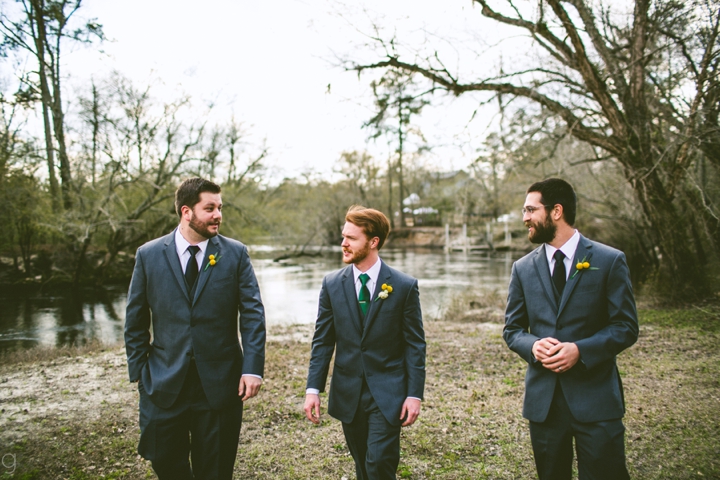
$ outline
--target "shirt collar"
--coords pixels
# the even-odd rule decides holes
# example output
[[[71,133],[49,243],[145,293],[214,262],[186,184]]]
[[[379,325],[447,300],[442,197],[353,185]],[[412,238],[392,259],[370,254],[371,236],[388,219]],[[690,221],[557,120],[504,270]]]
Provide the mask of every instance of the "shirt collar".
[[[178,255],[181,258],[191,244],[181,235],[179,227],[175,230],[175,242]],[[207,239],[197,244],[198,248],[199,246],[203,257],[204,257],[207,246],[210,239]]]
[[[360,271],[354,263],[353,266],[353,273],[355,282],[357,282],[358,278],[360,274],[365,273],[374,281],[375,281],[379,278],[379,274],[381,265],[381,261],[379,257],[375,264],[371,267],[365,272]]]
[[[559,248],[562,251],[566,258],[570,259],[571,263],[573,258],[580,240],[580,234],[576,229],[575,232],[567,242]],[[551,261],[557,248],[554,247],[546,243],[545,246],[545,251],[547,258],[548,264],[551,265]]]

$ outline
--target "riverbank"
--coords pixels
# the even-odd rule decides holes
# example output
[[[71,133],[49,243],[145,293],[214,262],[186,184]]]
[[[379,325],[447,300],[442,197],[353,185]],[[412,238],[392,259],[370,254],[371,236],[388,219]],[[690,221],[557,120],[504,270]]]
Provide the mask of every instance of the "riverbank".
[[[153,478],[149,464],[137,456],[137,392],[127,380],[124,348],[119,346],[78,351],[73,349],[19,353],[4,358],[0,370],[0,478],[27,479],[128,479]],[[521,418],[524,362],[507,348],[501,338],[502,310],[498,303],[464,299],[442,320],[426,321],[428,356],[426,397],[418,424],[403,431],[400,478],[487,479],[533,478],[534,470],[526,421]],[[720,478],[720,350],[720,306],[709,306],[675,310],[641,309],[641,340],[619,357],[628,410],[626,418],[628,463],[632,479],[671,479]],[[270,330],[265,383],[259,397],[247,403],[235,478],[279,479],[354,478],[354,466],[344,443],[339,423],[326,415],[318,428],[305,421],[302,408],[312,326],[292,326]]]
[[[95,268],[106,261],[106,252],[101,250],[90,250],[86,252],[85,265],[77,285],[73,284],[74,270],[67,265],[68,259],[55,259],[55,264],[46,249],[32,256],[32,273],[28,274],[21,258],[0,255],[0,285],[4,290],[17,291],[56,291],[60,292],[72,289],[100,289],[104,286],[122,285],[126,287],[129,283],[133,270],[135,258],[135,249],[119,252],[111,263],[100,272]],[[424,249],[441,251],[446,244],[445,227],[407,227],[392,230],[386,244],[385,251],[392,249]],[[301,257],[315,257],[335,248],[339,259],[339,239],[337,245],[321,245],[307,246],[274,244],[272,238],[267,238],[268,244],[248,244],[252,259],[272,258],[276,261]],[[518,257],[535,247],[528,241],[525,228],[517,228],[512,231],[513,237],[509,243],[505,241],[503,224],[494,224],[492,232],[493,246],[497,251],[505,252],[509,251],[518,253]],[[451,243],[466,245],[484,253],[492,251],[485,241],[486,232],[484,228],[475,227],[468,229],[467,242],[459,242],[463,229],[459,227],[451,227],[449,231]]]

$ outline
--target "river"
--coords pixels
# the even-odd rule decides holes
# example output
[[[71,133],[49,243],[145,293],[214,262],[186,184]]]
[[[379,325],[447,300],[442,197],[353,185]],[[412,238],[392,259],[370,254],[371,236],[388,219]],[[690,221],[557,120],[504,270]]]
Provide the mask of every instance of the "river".
[[[127,286],[108,286],[101,289],[86,289],[76,292],[54,293],[18,293],[16,289],[10,294],[0,294],[0,351],[28,348],[37,346],[56,347],[83,344],[90,341],[114,344],[122,341],[127,290]],[[488,253],[446,253],[440,250],[422,249],[396,250],[382,250],[382,258],[390,265],[418,278],[422,308],[425,319],[437,318],[454,294],[469,289],[506,292],[512,263],[518,256],[508,252],[492,255]],[[249,247],[266,311],[266,320],[268,327],[301,323],[314,323],[316,314],[319,290],[324,276],[328,273],[342,267],[339,249],[327,252],[319,257],[306,257],[275,263],[266,247]]]

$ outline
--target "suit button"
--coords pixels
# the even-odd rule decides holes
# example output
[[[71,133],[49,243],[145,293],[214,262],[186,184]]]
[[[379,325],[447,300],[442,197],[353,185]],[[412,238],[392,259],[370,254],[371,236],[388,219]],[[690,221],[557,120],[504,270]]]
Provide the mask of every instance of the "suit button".
[[[362,352],[366,352],[367,351],[367,347],[362,347],[361,350]]]
[[[558,325],[557,328],[557,330],[562,330],[563,326],[562,325]]]

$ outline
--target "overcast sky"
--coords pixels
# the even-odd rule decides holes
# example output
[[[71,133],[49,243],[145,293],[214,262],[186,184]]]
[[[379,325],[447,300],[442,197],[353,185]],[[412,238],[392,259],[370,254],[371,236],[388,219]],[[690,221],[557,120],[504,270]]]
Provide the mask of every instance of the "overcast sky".
[[[470,0],[379,1],[367,0],[343,7],[337,2],[317,0],[280,0],[266,1],[210,0],[203,2],[184,0],[84,0],[81,12],[85,18],[97,18],[109,40],[100,48],[74,48],[66,57],[66,73],[79,86],[90,76],[100,77],[115,69],[141,86],[160,78],[164,84],[155,94],[184,91],[197,100],[212,101],[217,105],[215,115],[233,116],[249,127],[254,141],[266,140],[271,152],[270,161],[286,176],[311,171],[327,176],[343,150],[368,149],[383,161],[388,148],[385,144],[366,145],[367,132],[359,128],[371,115],[372,100],[368,78],[345,72],[333,64],[335,54],[368,55],[355,47],[361,42],[371,20],[377,21],[389,31],[397,28],[403,38],[424,37],[427,29],[451,41],[437,40],[440,48],[449,49],[451,61],[454,54],[453,35],[460,31],[476,28],[481,15]],[[470,123],[477,100],[463,97],[460,101],[442,100],[439,107],[426,109],[421,122],[424,133],[435,150],[426,160],[446,170],[463,167],[473,158],[492,115],[489,109]],[[469,36],[481,36],[477,30]]]

